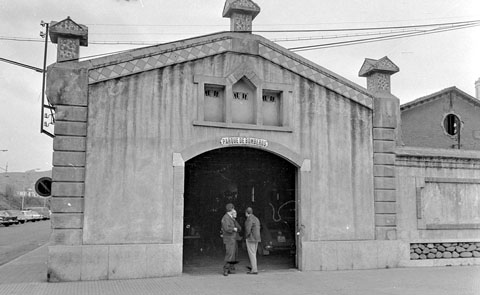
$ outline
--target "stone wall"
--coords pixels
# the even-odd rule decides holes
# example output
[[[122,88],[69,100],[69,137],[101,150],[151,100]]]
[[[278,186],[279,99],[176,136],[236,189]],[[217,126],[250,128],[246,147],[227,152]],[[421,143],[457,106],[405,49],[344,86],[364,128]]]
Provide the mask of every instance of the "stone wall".
[[[407,266],[428,266],[478,264],[480,233],[480,196],[477,192],[480,180],[480,153],[476,151],[469,151],[404,147],[397,149],[396,154],[397,186],[398,190],[397,201],[398,233],[399,239],[410,244],[410,257],[400,265]],[[460,261],[453,261],[453,258],[464,258]]]
[[[414,243],[410,244],[410,260],[425,259],[440,259],[463,258],[480,258],[480,242],[459,242],[455,243]]]

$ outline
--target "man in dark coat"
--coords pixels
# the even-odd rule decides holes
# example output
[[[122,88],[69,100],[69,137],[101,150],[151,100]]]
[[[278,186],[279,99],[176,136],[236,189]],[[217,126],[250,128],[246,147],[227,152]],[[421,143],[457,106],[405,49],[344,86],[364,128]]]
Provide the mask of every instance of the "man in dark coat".
[[[257,265],[256,252],[257,254],[258,243],[261,242],[260,227],[260,222],[258,218],[253,214],[253,208],[248,207],[245,213],[246,217],[245,226],[245,234],[247,250],[251,266],[250,271],[246,274],[258,274]]]
[[[226,204],[226,213],[223,217],[221,221],[222,233],[226,251],[225,260],[224,258],[225,264],[223,268],[223,275],[227,277],[229,273],[235,273],[235,263],[237,263],[237,241],[239,238],[239,233],[241,230],[239,223],[235,219],[237,214],[232,203]]]

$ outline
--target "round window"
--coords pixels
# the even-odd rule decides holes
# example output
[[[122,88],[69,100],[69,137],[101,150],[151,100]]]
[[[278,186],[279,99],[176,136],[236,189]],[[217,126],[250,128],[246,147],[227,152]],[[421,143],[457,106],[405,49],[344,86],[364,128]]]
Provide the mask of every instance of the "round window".
[[[446,116],[444,120],[444,128],[447,133],[452,136],[458,134],[458,133],[460,129],[461,125],[459,117],[453,114],[450,114]]]

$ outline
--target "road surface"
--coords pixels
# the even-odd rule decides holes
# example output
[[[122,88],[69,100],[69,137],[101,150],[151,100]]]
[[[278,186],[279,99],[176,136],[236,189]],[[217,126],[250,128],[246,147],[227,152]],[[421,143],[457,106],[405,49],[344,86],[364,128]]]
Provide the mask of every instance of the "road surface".
[[[30,222],[23,224],[6,226],[0,225],[0,266],[44,244],[49,240],[51,229],[51,225],[49,220],[44,221]]]

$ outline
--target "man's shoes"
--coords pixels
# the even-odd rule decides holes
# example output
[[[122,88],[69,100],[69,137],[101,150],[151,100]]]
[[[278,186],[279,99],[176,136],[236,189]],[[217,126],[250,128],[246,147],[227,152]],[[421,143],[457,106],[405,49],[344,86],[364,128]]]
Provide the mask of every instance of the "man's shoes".
[[[228,276],[229,271],[228,270],[224,270],[223,272],[223,276]]]
[[[247,274],[257,275],[259,273],[257,272],[248,271]]]

